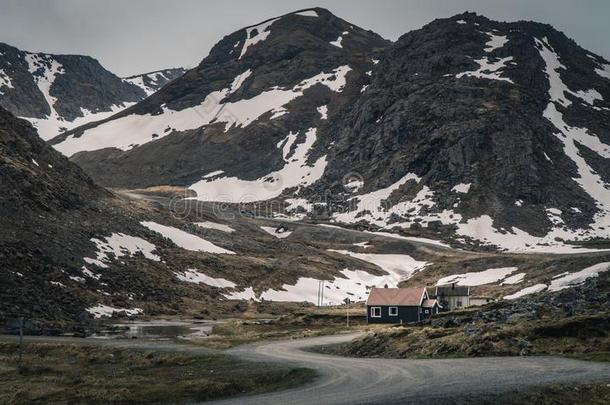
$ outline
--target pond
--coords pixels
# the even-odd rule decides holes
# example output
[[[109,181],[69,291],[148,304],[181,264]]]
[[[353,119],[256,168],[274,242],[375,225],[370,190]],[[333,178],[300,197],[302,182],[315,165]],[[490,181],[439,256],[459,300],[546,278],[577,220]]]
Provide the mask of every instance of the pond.
[[[192,320],[180,321],[157,320],[153,321],[141,321],[125,322],[113,324],[102,330],[90,336],[90,338],[115,339],[154,339],[158,340],[181,339],[189,339],[206,337],[210,334],[214,325],[218,324],[218,321],[206,321]]]

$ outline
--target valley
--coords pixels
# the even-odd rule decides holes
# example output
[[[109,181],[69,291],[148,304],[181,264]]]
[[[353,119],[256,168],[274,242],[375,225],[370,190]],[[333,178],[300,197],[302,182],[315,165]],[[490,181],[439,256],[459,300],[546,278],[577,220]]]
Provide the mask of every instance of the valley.
[[[233,31],[219,33],[207,56],[199,55],[195,65],[120,77],[91,56],[28,51],[0,42],[0,359],[0,403],[195,403],[202,401],[265,403],[400,403],[422,400],[450,403],[601,403],[608,394],[610,340],[610,63],[549,24],[532,21],[500,22],[472,12],[434,19],[392,40],[345,20],[325,8],[314,7],[282,14]],[[25,335],[25,358],[21,354],[15,335]],[[372,290],[382,298],[369,302]],[[587,394],[575,399],[572,389]]]

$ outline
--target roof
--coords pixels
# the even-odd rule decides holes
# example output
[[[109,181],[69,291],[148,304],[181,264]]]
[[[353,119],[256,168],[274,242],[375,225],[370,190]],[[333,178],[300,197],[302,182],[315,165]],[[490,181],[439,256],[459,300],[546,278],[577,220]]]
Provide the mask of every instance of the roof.
[[[442,308],[442,307],[439,302],[435,299],[425,299],[422,304],[422,307],[428,308],[432,308],[436,305]]]
[[[385,305],[408,306],[419,306],[421,303],[424,296],[427,298],[425,287],[414,287],[412,288],[372,288],[367,301],[367,305]]]
[[[469,296],[469,287],[465,286],[457,286],[453,285],[441,286],[436,286],[436,293],[437,297],[444,296]]]

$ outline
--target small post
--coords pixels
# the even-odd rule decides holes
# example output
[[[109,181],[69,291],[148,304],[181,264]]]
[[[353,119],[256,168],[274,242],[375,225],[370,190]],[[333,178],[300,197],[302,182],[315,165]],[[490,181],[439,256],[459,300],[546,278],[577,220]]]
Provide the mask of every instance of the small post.
[[[349,307],[350,301],[349,297],[345,299],[346,306],[347,310],[347,319],[346,321],[348,329],[349,327]]]
[[[19,334],[18,355],[18,363],[17,368],[20,373],[22,367],[23,341],[23,336],[24,318],[20,316],[19,321]]]

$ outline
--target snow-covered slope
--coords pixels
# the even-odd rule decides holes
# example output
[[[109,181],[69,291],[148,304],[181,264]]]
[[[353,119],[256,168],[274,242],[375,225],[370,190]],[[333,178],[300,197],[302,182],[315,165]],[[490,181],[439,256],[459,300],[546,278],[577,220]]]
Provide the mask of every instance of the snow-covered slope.
[[[54,137],[63,132],[93,121],[105,119],[148,96],[168,82],[184,73],[184,69],[170,69],[121,79],[101,66],[98,61],[88,56],[72,55],[57,55],[24,51],[0,42],[0,105],[20,117],[28,120],[36,127],[40,136],[46,140]]]
[[[127,77],[123,79],[141,88],[146,94],[148,96],[159,90],[168,83],[184,74],[187,70],[183,68],[172,68]]]

